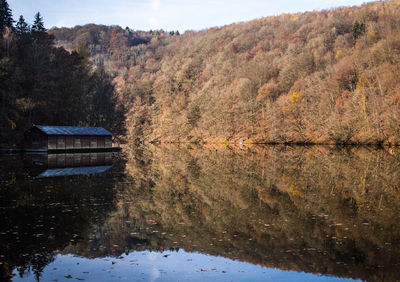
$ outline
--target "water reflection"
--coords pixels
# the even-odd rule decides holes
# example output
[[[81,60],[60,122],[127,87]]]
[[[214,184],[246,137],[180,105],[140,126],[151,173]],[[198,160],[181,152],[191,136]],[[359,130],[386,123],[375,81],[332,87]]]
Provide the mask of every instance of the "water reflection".
[[[0,161],[0,178],[1,182],[0,201],[0,216],[1,220],[0,229],[0,280],[6,280],[15,268],[21,276],[32,271],[38,280],[44,267],[54,260],[56,254],[63,251],[67,246],[79,244],[83,246],[87,243],[93,226],[103,225],[111,211],[115,209],[115,178],[113,170],[96,176],[88,175],[65,177],[37,179],[31,174],[31,170],[45,170],[49,167],[55,167],[50,163],[42,162],[42,165],[27,167],[29,160],[46,160],[48,155],[30,157],[26,159],[21,156],[1,156]],[[120,171],[121,167],[116,167]]]
[[[92,153],[80,153],[58,154],[27,154],[24,159],[25,163],[25,168],[29,171],[31,175],[36,175],[38,178],[49,177],[80,175],[85,175],[102,173],[111,168],[113,154],[114,155],[118,154],[111,152],[94,152]]]
[[[1,181],[4,188],[0,193],[1,207],[0,248],[3,278],[16,269],[22,274],[30,268],[39,276],[45,266],[51,262],[56,254],[73,254],[88,258],[116,257],[136,251],[176,251],[183,248],[186,252],[210,254],[272,268],[371,281],[393,281],[400,277],[400,227],[398,223],[400,218],[400,151],[393,149],[350,148],[342,149],[323,147],[268,147],[234,148],[227,147],[191,148],[172,146],[162,146],[129,151],[105,173],[96,175],[33,179],[20,166],[20,159],[2,161]]]

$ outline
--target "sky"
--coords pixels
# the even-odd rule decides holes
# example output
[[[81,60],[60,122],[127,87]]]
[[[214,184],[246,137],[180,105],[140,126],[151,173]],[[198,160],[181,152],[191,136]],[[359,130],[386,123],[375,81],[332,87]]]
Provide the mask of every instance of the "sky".
[[[278,1],[274,0],[171,0],[65,0],[59,1],[51,0],[7,0],[16,21],[22,14],[30,25],[36,12],[40,11],[44,19],[46,28],[57,27],[71,27],[91,23],[109,25],[119,25],[124,28],[128,26],[135,30],[151,30],[162,29],[166,31],[178,30],[182,32],[189,30],[200,30],[212,27],[241,22],[272,15],[327,9],[335,7],[359,5],[368,1],[354,0],[282,0]]]

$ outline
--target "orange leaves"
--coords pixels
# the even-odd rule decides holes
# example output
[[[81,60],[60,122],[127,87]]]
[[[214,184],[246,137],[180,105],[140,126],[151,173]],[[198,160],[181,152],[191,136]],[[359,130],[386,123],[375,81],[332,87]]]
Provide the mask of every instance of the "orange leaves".
[[[304,92],[293,92],[289,99],[289,102],[293,104],[295,104],[299,102],[302,98],[302,97],[304,94]]]
[[[318,142],[346,142],[352,138],[357,142],[358,134],[354,129],[370,127],[371,136],[380,125],[381,120],[391,120],[395,129],[397,121],[393,113],[397,113],[396,107],[400,106],[399,79],[400,44],[399,1],[387,1],[376,3],[369,3],[359,7],[347,7],[317,12],[290,14],[210,29],[198,32],[190,31],[179,37],[162,35],[159,31],[141,34],[137,32],[121,30],[126,36],[137,33],[137,44],[120,47],[124,39],[110,28],[104,40],[112,45],[113,53],[104,55],[99,45],[90,45],[96,53],[95,61],[105,59],[105,66],[114,73],[118,91],[128,100],[127,107],[139,96],[148,113],[139,107],[136,122],[129,123],[140,125],[141,116],[148,118],[152,129],[161,139],[168,140],[186,139],[190,135],[209,140],[238,140],[244,136],[265,141],[310,140]],[[365,24],[365,35],[354,41],[352,31],[353,24],[357,19]],[[393,129],[384,134],[390,135],[397,130]],[[107,43],[104,50],[110,48]]]
[[[339,49],[339,51],[338,49],[335,55],[335,58],[338,59],[340,58],[343,52],[341,52],[343,51]]]
[[[376,43],[379,39],[379,35],[377,31],[370,31],[367,35],[368,42],[371,44]]]
[[[348,57],[342,59],[336,67],[336,74],[334,77],[337,82],[340,89],[345,90],[353,91],[356,87],[356,86],[358,79],[358,71],[356,66],[352,59]]]
[[[398,89],[397,94],[395,94],[391,100],[393,104],[400,107],[400,89],[399,91]]]
[[[362,73],[359,77],[358,81],[356,85],[356,88],[357,90],[368,87],[369,86],[369,82],[366,74],[364,73]]]
[[[297,129],[300,129],[303,125],[303,118],[306,114],[304,111],[306,107],[306,99],[304,90],[299,92],[293,92],[290,96],[289,95],[286,103],[282,108],[282,112],[284,115],[287,122],[291,123],[297,127]]]
[[[346,109],[346,105],[350,98],[352,94],[353,93],[347,90],[344,90],[341,95],[337,98],[334,110],[336,114],[343,115]]]
[[[260,87],[258,91],[257,98],[256,98],[258,101],[269,100],[269,99],[274,100],[278,97],[280,93],[280,89],[278,84],[277,83],[273,81],[269,81],[269,82],[264,84]]]

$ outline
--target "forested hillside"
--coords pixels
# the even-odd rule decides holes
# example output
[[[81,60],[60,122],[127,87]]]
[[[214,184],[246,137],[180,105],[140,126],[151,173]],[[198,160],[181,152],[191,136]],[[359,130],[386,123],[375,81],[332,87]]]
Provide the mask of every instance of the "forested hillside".
[[[94,67],[89,58],[90,54],[85,45],[77,46],[76,51],[70,52],[61,47],[55,47],[53,36],[47,33],[41,13],[37,14],[31,26],[26,23],[22,15],[15,24],[6,0],[0,0],[0,145],[8,146],[19,143],[25,130],[29,128],[34,124],[55,125],[83,125],[104,126],[116,133],[123,134],[123,108],[117,105],[114,88],[111,78],[101,67]]]
[[[104,64],[107,71],[113,75],[120,101],[127,109],[125,118],[129,139],[133,141],[226,142],[250,141],[255,142],[266,142],[400,144],[400,0],[368,3],[359,7],[346,7],[316,12],[289,14],[195,32],[187,31],[182,35],[160,31],[144,33],[116,27],[106,27],[91,25],[71,29],[58,29],[50,31],[57,37],[57,44],[71,48],[71,41],[76,46],[80,41],[87,44],[97,64]]]

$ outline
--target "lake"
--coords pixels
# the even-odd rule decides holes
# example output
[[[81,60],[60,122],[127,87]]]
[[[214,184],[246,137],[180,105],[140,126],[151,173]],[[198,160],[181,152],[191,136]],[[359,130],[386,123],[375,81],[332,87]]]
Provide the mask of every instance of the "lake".
[[[127,149],[118,154],[112,153],[33,155],[0,155],[0,280],[13,281],[197,281],[211,280],[216,281],[395,281],[400,275],[400,148],[346,147],[342,148],[323,146],[299,147],[277,146],[172,146],[162,145]]]

